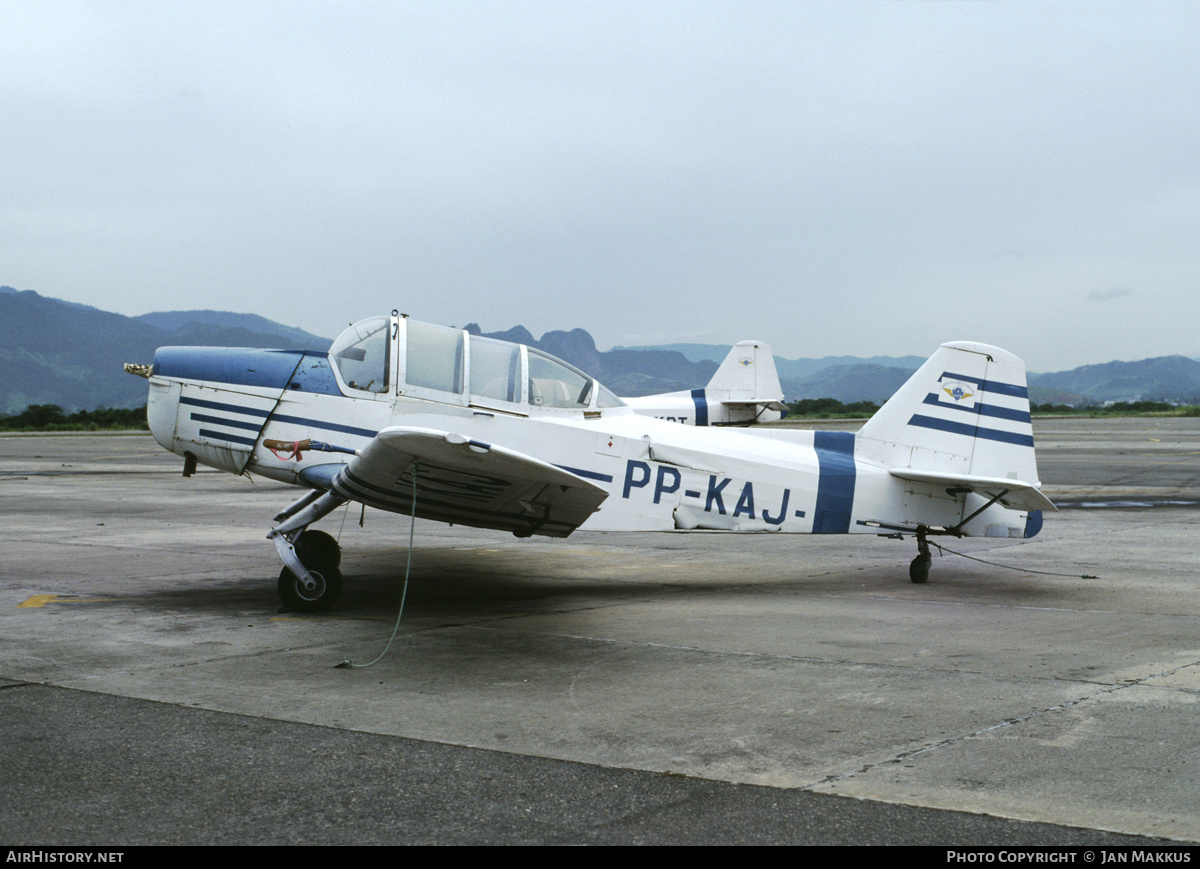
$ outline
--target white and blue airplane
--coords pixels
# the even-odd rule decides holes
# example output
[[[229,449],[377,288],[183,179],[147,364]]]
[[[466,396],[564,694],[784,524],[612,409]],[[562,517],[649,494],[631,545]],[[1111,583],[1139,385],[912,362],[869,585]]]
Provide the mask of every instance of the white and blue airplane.
[[[168,347],[158,349],[152,366],[126,366],[149,379],[148,422],[157,443],[183,457],[185,477],[200,463],[239,475],[252,473],[304,488],[306,493],[277,515],[269,535],[284,565],[277,587],[286,607],[304,612],[330,609],[341,593],[340,548],[332,536],[308,527],[347,502],[443,522],[560,538],[581,531],[686,531],[914,535],[919,553],[909,566],[912,582],[926,582],[930,565],[929,536],[1031,537],[1042,528],[1042,511],[1056,509],[1039,488],[1023,362],[1004,350],[972,342],[945,343],[858,433],[756,428],[738,429],[686,426],[640,414],[584,372],[535,348],[418,322],[394,312],[351,325],[325,353],[234,348]]]
[[[782,402],[783,394],[770,346],[763,341],[744,341],[734,345],[705,388],[633,398],[627,397],[621,399],[637,413],[671,421],[698,426],[742,426],[779,420],[786,416],[787,408]]]

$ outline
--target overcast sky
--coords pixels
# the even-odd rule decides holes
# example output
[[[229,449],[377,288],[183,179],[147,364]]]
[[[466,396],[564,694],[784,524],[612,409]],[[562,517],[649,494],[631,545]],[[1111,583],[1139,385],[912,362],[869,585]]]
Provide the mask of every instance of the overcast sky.
[[[3,0],[0,11],[0,283],[127,314],[197,308],[252,312],[332,338],[347,322],[396,308],[420,320],[501,330],[521,323],[535,333],[583,326],[600,345],[767,340],[779,356],[928,354],[942,341],[970,338],[1021,354],[1034,371],[1200,350],[1200,4],[1193,2],[696,2],[194,2]]]

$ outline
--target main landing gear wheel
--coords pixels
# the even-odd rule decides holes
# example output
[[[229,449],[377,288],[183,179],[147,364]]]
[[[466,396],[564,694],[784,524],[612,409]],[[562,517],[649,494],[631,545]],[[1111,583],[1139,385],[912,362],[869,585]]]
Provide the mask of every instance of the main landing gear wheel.
[[[340,546],[334,537],[327,533],[319,530],[306,530],[299,537],[296,544],[298,557],[306,567],[311,563],[319,565],[331,565],[335,568],[339,567],[342,555]]]
[[[296,554],[313,579],[311,588],[290,569],[285,566],[280,575],[277,588],[286,610],[302,612],[321,612],[331,610],[339,600],[342,590],[342,576],[340,572],[341,549],[335,538],[325,532],[317,530],[305,530],[296,540]]]
[[[283,568],[278,579],[278,592],[286,610],[301,612],[323,612],[332,609],[336,604],[342,592],[342,576],[337,566],[325,564],[318,567],[306,565],[314,582],[313,588],[306,588],[305,583],[288,568]]]

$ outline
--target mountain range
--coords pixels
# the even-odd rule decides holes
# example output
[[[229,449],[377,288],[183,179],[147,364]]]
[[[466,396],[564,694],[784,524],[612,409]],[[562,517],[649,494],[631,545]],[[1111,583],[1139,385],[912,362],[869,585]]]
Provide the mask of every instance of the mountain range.
[[[145,381],[123,374],[122,362],[150,362],[156,347],[170,345],[242,346],[326,350],[332,341],[255,315],[210,311],[155,312],[133,318],[4,286],[0,288],[0,413],[16,413],[33,404],[56,404],[69,412],[100,407],[137,407],[146,402]],[[683,344],[598,350],[591,335],[583,329],[548,332],[538,339],[520,325],[503,332],[484,333],[474,322],[464,327],[473,333],[529,344],[559,357],[594,375],[617,394],[635,396],[694,388],[707,383],[730,348],[723,345]],[[1179,355],[1132,362],[1113,362],[1049,374],[1029,374],[1031,399],[1040,402],[1091,404],[1123,400],[1154,399],[1194,402],[1200,399],[1200,362]],[[832,397],[844,402],[886,400],[924,360],[918,356],[866,358],[835,356],[816,359],[775,359],[786,399]]]
[[[79,304],[43,297],[32,291],[20,291],[0,286],[0,413],[16,413],[33,404],[57,404],[67,412],[100,407],[137,407],[146,402],[146,383],[123,373],[123,362],[151,362],[155,348],[166,345],[252,346],[286,346],[304,349],[327,349],[331,341],[277,324],[260,317],[204,311],[175,314],[151,314],[132,318]]]

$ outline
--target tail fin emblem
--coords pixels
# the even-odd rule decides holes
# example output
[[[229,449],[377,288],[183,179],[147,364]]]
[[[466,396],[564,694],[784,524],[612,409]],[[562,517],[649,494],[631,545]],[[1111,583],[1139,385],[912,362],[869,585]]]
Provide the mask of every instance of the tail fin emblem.
[[[941,389],[957,403],[968,401],[974,398],[977,389],[971,384],[958,380],[939,380]]]

